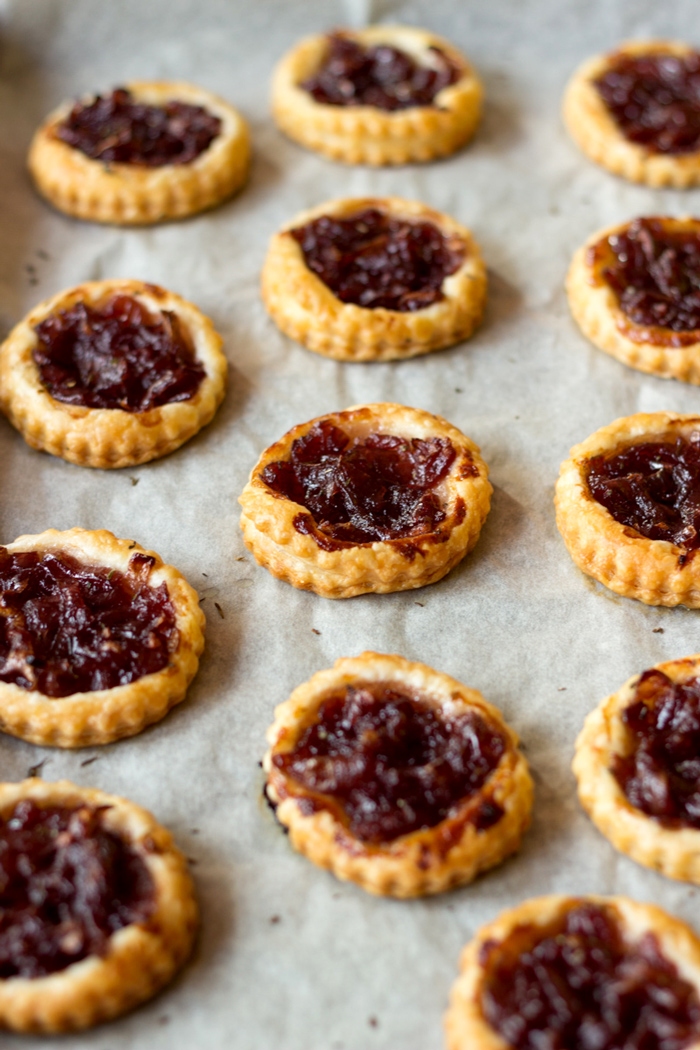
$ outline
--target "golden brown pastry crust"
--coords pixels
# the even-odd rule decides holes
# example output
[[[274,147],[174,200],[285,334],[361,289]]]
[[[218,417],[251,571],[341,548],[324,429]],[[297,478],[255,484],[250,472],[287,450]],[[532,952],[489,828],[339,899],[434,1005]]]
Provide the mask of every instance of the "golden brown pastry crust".
[[[478,446],[445,420],[422,411],[395,404],[362,405],[316,418],[293,428],[261,455],[239,500],[243,508],[241,520],[245,543],[259,562],[277,578],[328,598],[344,598],[368,592],[384,593],[421,587],[441,579],[474,547],[490,507],[491,486],[487,479],[489,470],[480,455]],[[289,458],[292,443],[320,420],[328,420],[356,437],[378,432],[422,439],[441,437],[451,440],[457,454],[448,474],[435,490],[444,502],[446,517],[433,533],[330,550],[321,549],[312,535],[301,534],[294,527],[295,516],[306,511],[302,506],[272,491],[259,476],[268,463]]]
[[[275,710],[275,721],[266,734],[270,746],[263,763],[267,776],[267,796],[276,807],[277,818],[289,831],[292,845],[319,866],[330,870],[340,879],[352,881],[373,894],[405,898],[434,894],[472,881],[478,874],[499,863],[516,850],[530,821],[533,787],[526,762],[518,747],[518,738],[495,707],[484,700],[480,693],[421,663],[408,661],[399,656],[366,652],[357,657],[338,659],[333,668],[319,672],[298,688]],[[301,733],[316,721],[317,713],[325,699],[350,685],[387,682],[420,694],[429,705],[451,716],[474,709],[506,736],[506,751],[481,790],[460,804],[455,815],[428,829],[415,831],[384,844],[371,845],[358,839],[329,809],[307,814],[298,803],[306,797],[305,790],[272,765],[272,755],[292,750]],[[469,818],[484,799],[495,800],[505,813],[493,826],[478,831]]]
[[[469,230],[451,218],[421,203],[391,198],[345,198],[325,203],[298,215],[272,238],[262,273],[262,295],[268,311],[283,332],[317,353],[340,360],[361,361],[409,358],[451,345],[470,336],[482,319],[486,299],[487,277],[479,249]],[[396,218],[430,222],[456,246],[464,246],[465,257],[458,270],[442,282],[443,299],[417,311],[403,312],[378,307],[372,309],[341,301],[332,291],[306,264],[301,247],[288,231],[325,215],[344,219],[367,208],[375,208]]]
[[[460,975],[453,986],[445,1021],[448,1050],[512,1050],[511,1045],[504,1040],[483,1016],[481,1000],[486,980],[486,971],[480,955],[487,942],[501,943],[521,925],[546,928],[572,907],[582,903],[594,903],[614,909],[625,940],[632,945],[637,944],[646,933],[654,933],[663,955],[677,967],[680,975],[700,993],[700,941],[689,926],[654,905],[638,903],[623,896],[604,897],[591,895],[579,898],[560,895],[550,895],[528,900],[502,914],[495,920],[480,929],[473,940],[464,948],[460,961]],[[700,1050],[700,1040],[693,1040],[684,1050]]]
[[[599,454],[608,454],[632,444],[668,440],[700,432],[700,417],[666,412],[638,414],[621,418],[597,431],[583,442],[571,449],[570,458],[562,464],[555,492],[557,524],[573,560],[580,569],[617,593],[651,605],[700,607],[700,560],[693,556],[684,560],[682,549],[667,541],[647,539],[634,529],[620,524],[590,493],[586,477],[588,461]]]
[[[672,878],[700,884],[700,830],[690,827],[666,827],[642,811],[631,805],[611,771],[614,757],[628,755],[632,745],[631,735],[622,721],[622,713],[634,700],[640,675],[634,675],[615,693],[605,699],[588,716],[576,743],[576,752],[572,767],[577,779],[580,802],[596,826],[615,847],[641,864],[659,871]],[[700,676],[700,654],[658,664],[651,669],[660,671],[677,684]]]
[[[0,348],[0,408],[32,448],[45,451],[79,465],[106,469],[137,465],[165,455],[177,449],[211,420],[225,393],[227,362],[221,350],[221,338],[198,308],[175,294],[157,286],[134,280],[108,280],[85,283],[60,293],[37,305],[10,333]],[[70,308],[80,301],[97,307],[117,295],[131,296],[156,316],[164,311],[175,313],[191,337],[196,357],[206,373],[194,396],[185,401],[175,402],[140,412],[130,412],[120,409],[97,409],[64,403],[52,397],[42,383],[33,353],[38,341],[34,327],[51,315]]]
[[[196,593],[177,569],[165,564],[155,552],[146,550],[134,541],[119,539],[107,530],[90,531],[75,527],[65,532],[50,530],[35,536],[22,536],[6,547],[8,551],[64,552],[87,565],[109,567],[127,574],[129,559],[136,553],[149,555],[156,560],[148,579],[153,588],[165,583],[176,615],[177,643],[167,666],[158,672],[143,676],[126,685],[103,690],[77,693],[59,699],[0,680],[0,730],[35,744],[71,748],[107,743],[136,734],[149,725],[162,719],[172,707],[184,699],[188,685],[196,673],[204,644],[203,630],[205,619]]]
[[[69,114],[74,104],[73,100],[64,103],[50,114],[34,135],[28,158],[29,171],[39,192],[58,209],[72,216],[91,221],[122,225],[142,225],[186,217],[217,205],[237,191],[247,180],[250,157],[249,131],[246,123],[234,107],[207,90],[184,82],[134,81],[125,85],[138,102],[159,106],[175,101],[203,107],[222,121],[221,132],[204,152],[188,164],[169,164],[156,167],[95,160],[56,137],[55,129]]]
[[[171,834],[154,820],[153,815],[125,799],[64,781],[48,783],[38,779],[0,785],[0,812],[5,817],[22,799],[32,799],[38,806],[106,806],[101,819],[106,827],[124,839],[139,855],[153,879],[155,891],[155,911],[146,921],[125,926],[110,937],[105,956],[92,956],[48,976],[33,978],[16,977],[0,979],[0,1026],[20,1032],[53,1033],[76,1031],[112,1019],[153,996],[168,983],[190,954],[198,922],[198,909],[185,858],[174,845]]]
[[[632,223],[623,223],[597,231],[574,255],[568,275],[566,285],[571,312],[584,334],[599,348],[626,364],[641,371],[700,385],[700,340],[680,346],[673,346],[669,338],[677,334],[661,326],[647,326],[636,324],[622,311],[616,294],[601,274],[613,253],[604,243],[610,236],[626,231]],[[680,219],[664,217],[653,220],[661,223],[668,232],[700,231],[700,221],[689,217]]]
[[[271,101],[274,118],[280,129],[297,142],[332,159],[351,164],[390,165],[432,160],[455,152],[473,136],[481,115],[483,91],[480,80],[464,56],[446,40],[422,29],[404,26],[373,25],[359,30],[343,30],[341,34],[366,47],[384,44],[403,50],[420,63],[431,65],[430,47],[440,48],[461,72],[458,81],[438,92],[432,104],[390,112],[371,106],[338,106],[320,103],[298,85],[316,72],[325,58],[328,48],[328,37],[324,34],[305,38],[281,59],[273,74]]]
[[[616,51],[589,59],[580,66],[569,82],[563,100],[563,118],[569,132],[576,143],[589,158],[613,173],[635,182],[641,182],[653,187],[670,186],[677,188],[686,188],[700,183],[700,151],[678,154],[665,154],[653,152],[646,147],[628,140],[620,130],[594,84],[595,80],[603,74],[619,55],[668,54],[683,56],[694,53],[694,49],[680,42],[657,40],[624,42]]]

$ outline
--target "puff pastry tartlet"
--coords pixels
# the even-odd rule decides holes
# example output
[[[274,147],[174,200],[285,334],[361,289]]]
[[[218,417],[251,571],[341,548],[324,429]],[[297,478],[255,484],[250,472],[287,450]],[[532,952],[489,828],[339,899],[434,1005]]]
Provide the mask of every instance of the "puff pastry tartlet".
[[[219,334],[197,307],[164,288],[134,280],[110,280],[81,284],[40,303],[12,330],[0,348],[0,407],[30,446],[83,466],[113,468],[137,465],[165,455],[178,448],[211,420],[225,393],[227,368]]]
[[[700,884],[700,655],[661,663],[628,680],[617,692],[603,700],[587,718],[577,742],[573,768],[577,778],[580,801],[600,831],[621,851],[641,863],[673,878]]]
[[[469,882],[516,850],[531,818],[532,782],[515,733],[505,724],[499,711],[474,690],[423,664],[367,651],[356,658],[343,658],[299,687],[277,709],[267,736],[270,747],[263,764],[267,777],[266,793],[295,848],[319,865],[375,894],[406,898],[435,893]]]
[[[622,418],[602,428],[571,450],[569,459],[562,464],[555,494],[557,524],[576,566],[617,593],[651,605],[700,607],[700,559],[696,556],[700,545],[700,506],[698,496],[700,481],[700,416],[661,412],[638,414]]]
[[[368,592],[383,593],[420,587],[438,581],[474,547],[489,509],[492,488],[487,479],[488,470],[475,443],[442,418],[393,403],[357,406],[298,425],[263,453],[241,496],[243,538],[257,560],[277,578],[329,598],[344,598]]]
[[[64,103],[50,114],[34,135],[28,158],[29,170],[39,192],[58,209],[70,215],[91,221],[128,225],[141,225],[185,217],[219,204],[241,187],[247,178],[250,155],[249,134],[246,122],[234,107],[205,89],[184,82],[134,81],[108,94]]]
[[[640,371],[700,384],[700,220],[691,218],[648,217],[607,228],[593,235],[574,256],[567,280],[567,290],[572,314],[586,336],[599,348]]]
[[[2,875],[0,931],[0,1027],[28,1033],[59,1033],[79,1030],[116,1017],[156,994],[185,962],[191,949],[198,920],[198,910],[185,859],[174,845],[170,833],[147,812],[125,799],[63,781],[52,783],[33,778],[14,784],[0,784],[0,871]]]
[[[356,30],[345,30],[304,39],[282,58],[274,72],[272,84],[272,110],[278,126],[293,140],[334,160],[355,164],[387,165],[430,160],[453,153],[472,137],[481,116],[483,90],[479,79],[465,57],[445,39],[416,27],[376,25]]]
[[[688,925],[655,906],[635,902],[625,897],[576,897],[553,895],[527,900],[482,928],[462,952],[459,977],[453,987],[445,1024],[448,1050],[533,1050],[537,1047],[568,1048],[594,1047],[657,1050],[671,1046],[684,1050],[700,1049],[700,940]]]
[[[667,186],[686,188],[700,183],[700,53],[683,43],[659,40],[624,42],[616,51],[587,60],[576,72],[567,86],[563,106],[564,120],[572,137],[587,156],[614,174],[655,187]]]
[[[0,551],[0,729],[35,744],[74,747],[105,743],[135,734],[164,717],[171,707],[183,700],[188,686],[195,674],[203,647],[204,618],[196,593],[178,571],[133,541],[118,539],[106,530],[92,531],[76,528],[62,533],[51,529],[37,536],[23,536]]]
[[[439,349],[469,337],[482,319],[487,282],[485,265],[469,230],[447,216],[420,203],[394,198],[348,198],[328,202],[298,215],[272,238],[262,273],[262,294],[268,311],[283,332],[315,352],[340,360],[361,361],[407,358]]]

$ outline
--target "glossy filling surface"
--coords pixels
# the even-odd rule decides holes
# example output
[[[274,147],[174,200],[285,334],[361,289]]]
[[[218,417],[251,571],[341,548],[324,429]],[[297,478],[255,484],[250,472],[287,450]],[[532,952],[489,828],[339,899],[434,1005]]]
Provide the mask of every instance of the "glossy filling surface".
[[[415,312],[445,298],[442,287],[445,278],[457,271],[464,261],[465,251],[462,241],[457,236],[445,237],[433,223],[396,218],[376,208],[368,208],[346,218],[322,216],[303,226],[288,232],[299,243],[307,266],[341,301],[370,309],[381,308],[401,312]]]
[[[388,434],[371,433],[364,437],[353,437],[326,419],[314,424],[307,433],[293,442],[289,459],[268,464],[260,474],[261,479],[275,492],[306,508],[310,513],[296,515],[294,526],[299,532],[312,535],[324,549],[412,537],[434,532],[446,517],[442,499],[435,490],[448,473],[456,455],[453,444],[446,438],[410,439]]]
[[[91,955],[105,955],[110,935],[123,927],[146,920],[155,908],[154,883],[142,858],[116,834],[103,826],[100,808],[59,806],[41,808],[30,799],[19,802],[6,819],[0,818],[0,978],[18,977],[37,978],[59,971]]]
[[[641,442],[608,455],[593,457],[587,463],[587,481],[592,496],[607,509],[616,521],[635,530],[648,539],[669,541],[687,552],[695,551],[700,545],[700,432],[687,438],[679,437],[674,441]]]
[[[700,830],[700,679],[692,678],[685,682],[675,683],[660,670],[650,670],[641,675],[632,703],[620,714],[628,733],[629,751],[624,755],[614,755],[611,771],[631,805],[669,827],[692,827]]]
[[[311,794],[311,808],[331,808],[356,837],[369,844],[388,842],[416,830],[431,828],[454,814],[458,806],[481,789],[503,755],[507,745],[503,734],[475,711],[449,716],[393,683],[370,683],[349,687],[321,703],[314,723],[304,730],[291,751],[273,755],[272,764],[292,781],[291,792],[296,784]],[[485,798],[468,818],[479,828],[490,827],[504,814],[498,803]]]
[[[67,117],[57,125],[54,133],[59,139],[92,159],[150,167],[187,164],[204,152],[221,132],[222,121],[203,107],[171,100],[160,107],[136,101],[126,88],[117,88],[108,95],[95,97],[91,103],[77,102]]]
[[[461,71],[438,47],[427,48],[430,65],[419,64],[406,52],[386,44],[365,47],[342,34],[331,34],[328,39],[328,51],[321,66],[312,77],[301,83],[300,87],[311,95],[319,103],[340,106],[371,106],[387,111],[431,105],[436,95],[459,79]]]
[[[481,1003],[485,1019],[515,1050],[681,1050],[700,1036],[700,1001],[694,988],[680,976],[675,965],[662,954],[656,937],[649,932],[633,945],[625,943],[613,908],[582,902],[548,927],[522,926],[515,929],[501,944],[485,943],[481,956],[486,971]]]
[[[123,685],[166,667],[178,641],[175,612],[165,583],[155,587],[148,584],[154,558],[136,553],[130,559],[128,572],[84,564],[65,552],[11,552],[0,546],[0,680],[56,698]]]
[[[195,395],[206,373],[196,357],[188,331],[175,313],[168,311],[152,313],[132,296],[117,295],[96,306],[81,302],[51,315],[35,327],[38,342],[32,352],[43,385],[53,398],[64,403],[91,408],[119,409],[134,413],[143,412],[166,404],[188,400]]]
[[[681,154],[695,151],[700,148],[700,54],[693,52],[686,56],[657,53],[634,55],[619,54],[611,58],[609,68],[594,83],[606,106],[621,132],[629,141],[642,146],[654,153]]]

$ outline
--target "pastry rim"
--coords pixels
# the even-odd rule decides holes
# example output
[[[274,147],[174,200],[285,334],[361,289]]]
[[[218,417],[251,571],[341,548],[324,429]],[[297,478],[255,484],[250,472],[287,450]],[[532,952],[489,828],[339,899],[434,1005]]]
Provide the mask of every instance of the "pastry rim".
[[[409,898],[442,892],[470,882],[517,850],[530,821],[533,785],[517,736],[496,707],[485,700],[479,692],[422,663],[394,655],[367,651],[356,657],[338,659],[332,668],[320,671],[293,691],[289,698],[275,709],[275,720],[266,733],[269,747],[262,764],[267,777],[266,793],[281,824],[287,828],[292,846],[320,867],[330,870],[338,879],[354,882],[373,895]],[[295,801],[307,795],[302,787],[287,791],[287,776],[272,765],[272,754],[290,749],[299,735],[313,721],[322,701],[331,693],[347,684],[386,681],[419,690],[430,705],[443,711],[446,705],[478,710],[491,725],[495,725],[506,739],[506,751],[482,788],[461,803],[459,813],[430,828],[418,830],[376,846],[362,842],[327,809],[305,815]],[[479,831],[464,815],[486,797],[500,804],[505,814],[491,827]],[[462,833],[446,851],[440,846],[441,829],[464,822]]]
[[[420,202],[394,197],[362,197],[331,200],[304,211],[285,224],[270,242],[261,277],[262,297],[268,311],[282,332],[314,352],[341,361],[384,361],[409,358],[443,348],[469,338],[482,320],[486,300],[487,276],[479,248],[469,230],[450,217]],[[442,281],[443,298],[418,311],[401,312],[380,307],[370,308],[342,302],[324,282],[306,264],[301,247],[289,231],[322,216],[345,217],[371,206],[393,217],[430,222],[446,237],[460,239],[466,256],[458,269]]]
[[[483,93],[481,81],[465,56],[446,39],[418,27],[395,25],[374,25],[359,29],[342,29],[341,33],[367,46],[383,42],[406,51],[415,57],[430,47],[439,47],[462,71],[458,81],[438,92],[431,104],[389,112],[367,105],[343,107],[318,102],[298,85],[319,68],[327,49],[328,34],[318,34],[304,38],[282,57],[273,72],[271,92],[272,113],[278,127],[292,140],[333,160],[349,164],[380,166],[429,161],[455,153],[473,137],[481,117]]]
[[[34,134],[28,156],[28,168],[38,192],[57,209],[79,219],[117,225],[146,225],[187,217],[220,204],[242,187],[247,178],[250,160],[250,137],[247,123],[235,108],[217,95],[196,85],[179,81],[137,81],[123,85],[138,101],[160,106],[171,100],[202,106],[222,121],[221,131],[206,150],[186,164],[168,164],[152,167],[119,162],[104,162],[90,157],[56,137],[54,129],[71,112],[76,100],[66,101],[50,113]],[[78,101],[89,103],[97,96],[95,92]]]
[[[494,920],[481,927],[462,951],[460,959],[460,973],[451,990],[449,1007],[445,1016],[445,1025],[448,1050],[513,1050],[484,1017],[479,1004],[486,971],[479,960],[480,951],[487,941],[502,941],[519,925],[547,926],[559,916],[579,903],[591,903],[612,907],[621,919],[621,927],[626,939],[637,941],[647,932],[652,932],[658,939],[663,956],[675,965],[681,977],[690,983],[700,996],[700,941],[689,925],[655,905],[639,903],[622,895],[604,896],[591,894],[581,895],[552,894],[526,900],[514,907],[504,911]],[[685,1050],[700,1050],[700,1036],[686,1046]]]
[[[634,220],[605,227],[592,235],[574,255],[567,277],[566,286],[571,313],[585,336],[599,348],[629,366],[646,373],[700,385],[700,341],[677,347],[661,345],[654,341],[654,331],[668,332],[667,328],[636,324],[624,312],[614,291],[588,259],[589,251],[611,236],[627,230]],[[700,221],[691,217],[645,216],[677,230],[694,228],[700,236]],[[625,329],[635,334],[634,339],[625,333]]]
[[[390,403],[353,406],[341,412],[328,413],[297,425],[262,453],[238,501],[242,504],[241,525],[245,542],[259,564],[277,578],[327,598],[345,598],[368,592],[385,593],[425,586],[442,578],[474,547],[489,510],[492,487],[488,480],[488,469],[476,444],[445,420],[430,413]],[[380,432],[420,438],[443,437],[450,439],[457,453],[449,472],[437,487],[444,490],[446,517],[435,532],[405,538],[361,544],[329,551],[320,548],[312,535],[305,535],[294,529],[293,520],[300,513],[310,514],[306,508],[272,491],[258,476],[268,463],[288,457],[292,443],[323,419],[359,432]],[[476,477],[466,472],[477,469]]]
[[[650,605],[700,607],[700,560],[696,555],[679,564],[682,549],[667,541],[647,539],[635,530],[616,521],[605,507],[596,501],[589,492],[585,474],[586,464],[590,458],[633,444],[672,438],[700,431],[700,415],[665,412],[635,414],[621,418],[595,432],[583,442],[573,447],[567,460],[563,462],[555,489],[556,524],[577,567],[616,593]]]
[[[178,570],[167,564],[154,552],[143,548],[136,541],[118,538],[106,530],[91,531],[76,527],[63,532],[51,529],[37,535],[24,535],[6,546],[10,552],[34,550],[64,552],[89,565],[108,566],[124,573],[133,554],[143,554],[156,559],[149,576],[149,583],[156,587],[165,582],[176,617],[177,647],[170,655],[169,663],[159,671],[142,676],[125,685],[71,694],[65,697],[51,697],[36,690],[26,690],[13,683],[0,681],[0,731],[41,746],[79,748],[108,743],[137,734],[149,725],[164,718],[171,708],[185,699],[187,688],[195,675],[204,646],[204,617],[197,594]]]
[[[198,908],[185,857],[175,846],[171,834],[148,812],[129,800],[94,789],[77,786],[67,780],[51,783],[35,778],[15,783],[0,784],[0,809],[7,811],[24,798],[36,800],[38,804],[108,806],[102,821],[125,839],[139,853],[154,881],[154,913],[143,922],[129,924],[110,936],[105,956],[91,956],[47,976],[31,978],[16,977],[0,979],[0,1027],[27,1033],[53,1033],[75,1031],[112,1019],[153,996],[171,980],[190,954],[198,922]]]
[[[77,465],[107,469],[136,466],[166,455],[178,448],[210,422],[225,394],[228,365],[221,348],[222,340],[210,321],[194,304],[159,286],[132,279],[115,279],[87,282],[65,290],[39,303],[14,327],[0,347],[0,408],[30,447],[57,456]],[[131,412],[118,408],[93,408],[65,403],[54,398],[43,385],[33,354],[38,339],[33,327],[48,317],[81,302],[97,305],[117,295],[129,296],[145,306],[152,315],[167,311],[176,314],[191,338],[196,359],[206,372],[193,397],[183,401],[169,403],[140,412]]]
[[[687,188],[700,183],[700,150],[679,154],[662,154],[651,151],[646,147],[628,140],[618,127],[592,82],[608,69],[611,60],[619,56],[649,53],[663,53],[681,56],[693,53],[696,49],[682,42],[658,39],[624,41],[616,50],[587,59],[574,73],[566,88],[563,100],[563,118],[570,135],[588,158],[614,174],[655,188],[669,186],[676,188]]]

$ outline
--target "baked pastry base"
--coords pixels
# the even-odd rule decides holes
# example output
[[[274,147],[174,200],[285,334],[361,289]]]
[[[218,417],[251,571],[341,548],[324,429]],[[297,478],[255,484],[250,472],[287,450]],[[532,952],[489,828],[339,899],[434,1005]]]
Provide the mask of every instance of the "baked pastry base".
[[[177,645],[167,666],[158,672],[143,676],[126,685],[103,690],[77,693],[64,697],[51,697],[37,691],[24,689],[13,683],[0,681],[0,730],[34,744],[71,748],[103,744],[136,734],[149,725],[162,719],[172,707],[184,700],[187,688],[196,673],[204,644],[203,630],[205,621],[196,592],[176,569],[163,563],[158,555],[129,540],[117,538],[108,530],[90,531],[75,527],[65,532],[50,530],[35,536],[23,536],[7,546],[9,552],[30,551],[66,553],[87,565],[109,567],[126,574],[130,558],[136,553],[149,555],[156,560],[148,580],[155,588],[165,583],[176,615]]]
[[[357,657],[338,659],[333,668],[319,672],[298,688],[275,710],[275,721],[266,734],[270,747],[262,763],[267,775],[267,796],[276,807],[277,818],[289,831],[292,846],[320,866],[376,895],[408,898],[437,893],[472,881],[478,874],[494,866],[516,850],[529,823],[534,788],[515,733],[504,721],[498,709],[484,700],[480,693],[421,663],[408,661],[399,656],[366,652]],[[291,750],[304,730],[315,721],[323,700],[351,684],[359,685],[373,682],[388,682],[420,693],[435,709],[455,714],[475,709],[502,732],[508,742],[500,762],[481,789],[458,806],[456,813],[432,828],[418,830],[378,846],[359,840],[329,809],[310,813],[304,811],[305,790],[271,764],[273,754]],[[469,818],[485,798],[498,802],[505,814],[491,827],[478,831]]]
[[[154,881],[155,909],[147,921],[125,926],[110,937],[105,956],[92,956],[48,976],[33,978],[16,977],[0,979],[0,1027],[28,1033],[55,1033],[75,1031],[112,1019],[152,997],[168,983],[190,954],[198,921],[198,909],[185,858],[174,845],[170,834],[146,811],[127,800],[94,789],[79,787],[66,780],[50,784],[37,778],[15,783],[0,784],[0,812],[6,816],[22,799],[31,799],[39,806],[87,804],[92,807],[106,807],[101,818],[106,827],[119,835],[139,854]]]
[[[660,412],[638,414],[621,418],[597,431],[583,442],[571,449],[570,458],[562,464],[555,491],[556,521],[571,556],[578,568],[615,592],[650,605],[700,607],[700,560],[695,555],[683,560],[684,550],[667,541],[647,539],[634,529],[621,524],[591,495],[586,478],[589,459],[601,454],[608,454],[631,444],[686,437],[700,430],[700,416]]]
[[[700,341],[681,346],[669,345],[669,338],[676,334],[661,326],[644,326],[635,323],[621,310],[616,294],[600,273],[606,264],[603,259],[591,260],[592,250],[602,241],[627,229],[631,223],[623,223],[597,231],[574,255],[568,275],[566,285],[571,312],[582,331],[597,347],[631,367],[647,373],[700,385]],[[660,220],[668,231],[700,230],[700,221],[691,218],[677,219],[666,217]]]
[[[357,30],[342,30],[343,35],[366,47],[385,44],[406,52],[417,62],[431,65],[429,48],[438,47],[461,71],[460,79],[436,94],[432,106],[418,106],[396,111],[387,111],[371,106],[339,106],[320,103],[299,86],[317,71],[327,55],[328,39],[325,34],[305,38],[281,59],[273,74],[271,100],[273,115],[278,127],[295,141],[334,160],[352,164],[391,165],[428,161],[451,154],[467,143],[474,133],[481,116],[483,89],[480,81],[464,56],[447,41],[436,35],[415,27],[376,25]]]
[[[663,54],[683,56],[692,53],[694,49],[682,43],[659,40],[626,41],[614,52],[589,59],[580,66],[569,82],[563,98],[563,117],[565,125],[575,142],[589,158],[616,175],[654,187],[670,186],[677,188],[687,188],[700,183],[700,151],[680,154],[665,154],[653,152],[646,147],[628,140],[618,126],[595,86],[594,81],[606,72],[612,61],[620,55]]]
[[[391,198],[345,198],[323,204],[299,214],[272,238],[262,273],[262,294],[267,310],[284,333],[317,353],[340,360],[353,361],[383,361],[408,358],[446,347],[469,337],[481,321],[486,301],[487,275],[479,250],[470,232],[451,218],[420,203]],[[458,270],[442,282],[443,299],[415,312],[401,312],[380,307],[372,309],[341,301],[332,291],[306,264],[301,246],[288,232],[324,215],[345,218],[366,208],[376,208],[395,218],[431,222],[446,237],[464,246],[465,258]]]
[[[245,542],[257,561],[277,578],[327,598],[345,598],[368,592],[384,593],[421,587],[441,579],[474,547],[489,510],[492,487],[487,479],[489,470],[480,455],[478,446],[445,420],[422,411],[388,403],[352,407],[296,426],[261,455],[239,500],[242,506],[241,523]],[[321,548],[313,537],[296,531],[293,521],[305,508],[270,489],[260,476],[267,464],[289,458],[292,443],[321,420],[328,420],[356,437],[378,432],[422,439],[441,437],[451,440],[457,454],[449,472],[436,491],[443,500],[446,517],[435,532],[393,540],[359,544],[327,551]]]
[[[250,144],[247,124],[235,108],[207,90],[184,82],[134,81],[125,85],[138,102],[159,106],[175,101],[203,107],[222,121],[221,131],[206,150],[188,164],[168,164],[157,167],[95,160],[58,138],[54,130],[67,117],[74,105],[73,100],[64,103],[50,114],[34,135],[28,157],[28,167],[37,189],[57,209],[79,219],[118,225],[145,225],[189,216],[220,204],[238,190],[246,182],[250,160]]]
[[[462,953],[460,961],[460,975],[453,986],[445,1022],[448,1050],[513,1050],[483,1016],[481,1000],[487,977],[481,954],[486,944],[502,942],[520,926],[548,927],[573,906],[588,902],[604,905],[614,909],[626,940],[633,944],[638,943],[646,933],[654,933],[664,956],[676,966],[680,975],[700,993],[700,940],[687,925],[654,905],[640,904],[622,896],[605,897],[590,895],[580,898],[558,895],[551,895],[528,900],[500,915],[496,920],[481,928]],[[700,1040],[693,1040],[684,1050],[700,1050]]]
[[[0,348],[0,408],[32,448],[45,451],[79,465],[107,469],[138,465],[163,456],[177,449],[211,420],[225,393],[227,362],[221,350],[222,339],[198,308],[175,294],[157,286],[134,280],[108,280],[86,283],[60,293],[37,305],[10,333]],[[32,353],[39,340],[33,328],[48,317],[82,302],[95,307],[116,295],[132,296],[155,316],[166,310],[176,314],[191,338],[197,360],[205,370],[205,376],[193,397],[140,412],[130,412],[120,409],[99,409],[64,403],[52,397],[43,384]]]

